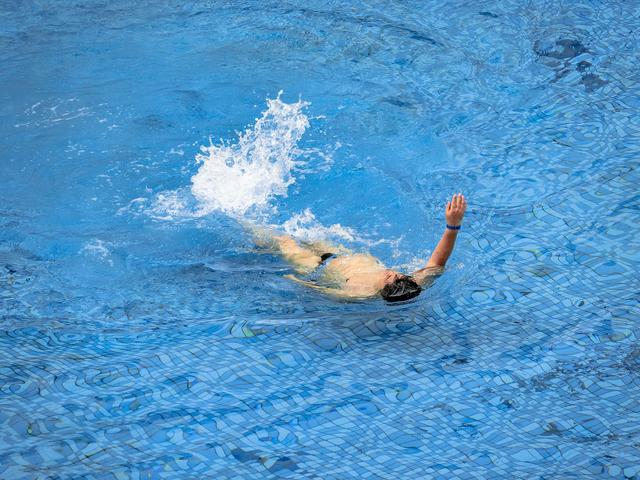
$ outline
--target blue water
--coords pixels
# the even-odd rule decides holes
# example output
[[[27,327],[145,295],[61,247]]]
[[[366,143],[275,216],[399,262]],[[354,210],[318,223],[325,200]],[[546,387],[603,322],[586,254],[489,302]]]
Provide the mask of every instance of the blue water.
[[[382,2],[50,1],[1,1],[0,10],[0,479],[244,478],[346,479],[451,478],[640,478],[639,218],[640,100],[640,3],[628,2]],[[324,238],[379,256],[387,265],[406,270],[425,262],[443,229],[442,203],[457,190],[465,193],[471,206],[446,274],[415,301],[392,307],[379,300],[350,303],[332,300],[282,278],[291,268],[278,257],[257,249],[241,224],[246,218],[307,238]]]

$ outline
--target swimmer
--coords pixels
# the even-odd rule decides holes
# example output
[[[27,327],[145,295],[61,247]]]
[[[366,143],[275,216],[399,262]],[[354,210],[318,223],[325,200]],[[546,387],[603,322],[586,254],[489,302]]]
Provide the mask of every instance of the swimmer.
[[[263,246],[271,246],[289,262],[299,274],[310,276],[316,275],[317,280],[304,280],[293,275],[286,275],[287,278],[309,287],[338,298],[360,299],[374,297],[378,295],[390,302],[407,300],[419,295],[424,285],[442,272],[454,248],[467,205],[465,198],[462,194],[454,194],[445,209],[446,229],[426,265],[422,268],[408,275],[387,268],[375,257],[366,253],[354,253],[342,247],[335,247],[322,242],[307,243],[297,242],[288,235],[273,235],[254,229],[256,243]]]

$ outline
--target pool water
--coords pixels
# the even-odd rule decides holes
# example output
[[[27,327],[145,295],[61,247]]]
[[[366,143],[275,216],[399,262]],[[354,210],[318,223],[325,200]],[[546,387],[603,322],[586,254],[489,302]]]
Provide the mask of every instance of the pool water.
[[[346,479],[640,478],[639,216],[640,102],[640,4],[636,2],[466,2],[172,1],[0,1],[0,479],[243,478]],[[378,300],[341,303],[282,278],[292,269],[276,256],[257,248],[243,225],[255,222],[308,240],[323,239],[375,254],[388,265],[404,271],[423,265],[443,231],[443,202],[458,190],[467,196],[470,208],[447,272],[416,300],[393,306]]]

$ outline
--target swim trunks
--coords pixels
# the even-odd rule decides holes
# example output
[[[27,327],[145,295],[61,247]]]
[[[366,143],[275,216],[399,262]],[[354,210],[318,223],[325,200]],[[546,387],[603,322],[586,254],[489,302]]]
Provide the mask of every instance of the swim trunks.
[[[319,265],[325,264],[326,260],[336,255],[333,253],[329,253],[329,252],[321,255],[321,260],[319,263]]]
[[[333,283],[335,282],[327,282],[327,276],[325,275],[325,271],[327,266],[330,262],[328,260],[339,255],[329,252],[328,252],[321,255],[320,256],[321,259],[316,268],[304,276],[306,280],[314,283],[319,285],[328,286],[334,286]]]

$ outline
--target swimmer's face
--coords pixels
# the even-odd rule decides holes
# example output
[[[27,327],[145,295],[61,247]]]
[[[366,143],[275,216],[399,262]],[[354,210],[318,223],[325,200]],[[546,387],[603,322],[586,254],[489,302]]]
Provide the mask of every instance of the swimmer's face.
[[[397,280],[405,277],[407,276],[392,270],[386,270],[385,272],[384,281],[384,285],[387,285],[391,284]]]

